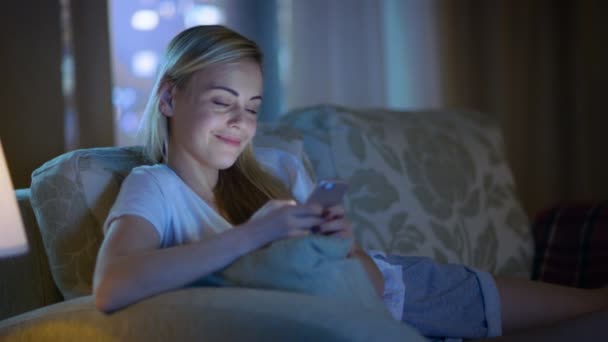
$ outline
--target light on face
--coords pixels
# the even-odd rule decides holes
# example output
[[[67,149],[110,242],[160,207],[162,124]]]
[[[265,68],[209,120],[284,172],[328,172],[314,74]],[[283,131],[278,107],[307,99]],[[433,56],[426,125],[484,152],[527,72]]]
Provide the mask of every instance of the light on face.
[[[223,13],[217,6],[208,4],[195,4],[189,9],[184,13],[184,23],[186,27],[190,27],[198,25],[212,25],[221,24],[224,20]]]
[[[142,31],[149,31],[155,29],[158,25],[159,21],[159,17],[156,11],[150,10],[137,10],[133,15],[131,19],[131,25],[134,29]]]
[[[158,62],[158,56],[154,51],[143,50],[145,51],[140,51],[134,54],[132,59],[131,66],[132,70],[135,75],[139,77],[148,78],[154,76]]]

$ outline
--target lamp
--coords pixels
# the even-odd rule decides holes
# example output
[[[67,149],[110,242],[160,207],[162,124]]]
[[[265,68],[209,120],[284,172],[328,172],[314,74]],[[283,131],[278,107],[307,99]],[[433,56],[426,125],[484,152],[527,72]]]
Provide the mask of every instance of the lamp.
[[[23,253],[27,251],[28,246],[22,219],[20,213],[17,203],[14,189],[11,181],[3,151],[1,140],[0,142],[0,258]]]

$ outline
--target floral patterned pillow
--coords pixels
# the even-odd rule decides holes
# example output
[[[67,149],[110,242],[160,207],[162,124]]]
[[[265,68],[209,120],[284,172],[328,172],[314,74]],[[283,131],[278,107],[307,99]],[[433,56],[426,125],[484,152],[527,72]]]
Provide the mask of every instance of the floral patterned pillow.
[[[351,188],[345,204],[355,227],[356,235],[364,247],[383,250],[390,253],[427,256],[439,261],[461,263],[499,274],[529,276],[532,262],[532,240],[528,220],[515,194],[512,175],[505,159],[499,127],[489,116],[477,113],[445,111],[429,112],[394,112],[382,110],[359,111],[335,106],[320,106],[290,113],[282,119],[302,131],[307,155],[324,157],[312,160],[318,177],[335,177],[350,180]],[[307,140],[316,140],[316,146],[307,145]]]
[[[52,159],[33,172],[31,188],[31,200],[33,209],[40,228],[41,235],[48,258],[52,276],[62,294],[66,300],[90,294],[92,287],[92,278],[97,252],[103,238],[101,227],[118,192],[122,181],[133,167],[147,163],[141,152],[141,148],[131,147],[127,148],[96,148],[73,151]]]

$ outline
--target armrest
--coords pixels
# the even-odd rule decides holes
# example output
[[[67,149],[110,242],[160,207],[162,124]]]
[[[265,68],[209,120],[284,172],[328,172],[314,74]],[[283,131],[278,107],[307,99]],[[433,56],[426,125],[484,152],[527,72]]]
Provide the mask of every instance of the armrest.
[[[535,247],[532,279],[569,286],[585,288],[596,288],[608,285],[608,203],[601,202],[585,203],[578,202],[558,204],[539,212],[532,225]]]
[[[426,341],[415,329],[386,315],[381,315],[365,309],[355,302],[326,296],[316,296],[293,292],[239,288],[191,287],[158,295],[139,302],[111,314],[103,314],[95,309],[92,295],[65,301],[0,322],[0,341],[137,341],[157,342],[165,341],[344,341],[363,342],[376,340],[421,342]]]
[[[23,220],[30,249],[25,254],[0,260],[0,320],[34,309],[61,301],[62,297],[55,285],[50,272],[48,261],[37,224],[29,199],[29,188],[15,191]]]

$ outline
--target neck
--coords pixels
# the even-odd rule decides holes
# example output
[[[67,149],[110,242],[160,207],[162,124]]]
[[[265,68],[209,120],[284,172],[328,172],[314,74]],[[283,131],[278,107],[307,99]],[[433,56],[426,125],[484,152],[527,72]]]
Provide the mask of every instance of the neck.
[[[176,172],[177,175],[200,197],[210,205],[215,205],[215,200],[213,190],[218,182],[219,170],[215,169],[204,164],[197,160],[190,154],[182,150],[176,149],[172,149],[170,145],[169,150],[167,165]]]

